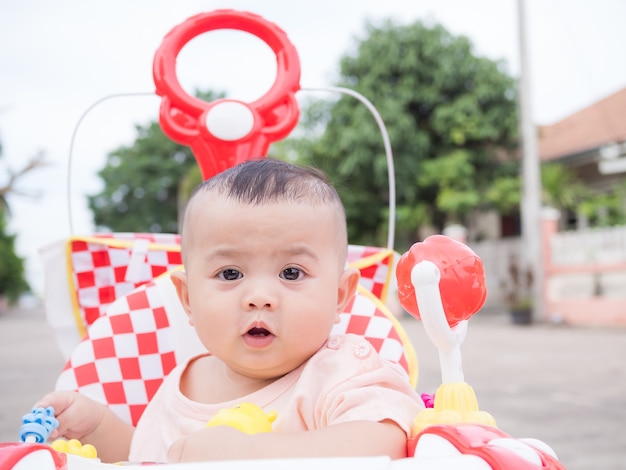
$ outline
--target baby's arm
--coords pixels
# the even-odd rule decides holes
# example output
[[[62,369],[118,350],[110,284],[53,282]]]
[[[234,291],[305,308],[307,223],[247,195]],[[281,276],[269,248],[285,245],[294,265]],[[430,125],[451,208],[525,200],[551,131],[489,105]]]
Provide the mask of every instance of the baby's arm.
[[[170,448],[167,459],[173,462],[186,461],[273,458],[364,456],[387,455],[394,459],[406,457],[406,434],[398,425],[391,421],[378,422],[364,421],[356,421],[338,424],[318,429],[291,433],[273,432],[249,435],[229,427],[216,427],[203,429],[177,441]]]
[[[36,406],[46,407],[51,406],[55,408],[55,416],[59,422],[59,428],[51,432],[51,438],[64,437],[70,439],[78,439],[83,444],[91,444],[96,448],[99,458],[104,462],[114,462],[127,460],[134,428],[123,421],[108,408],[104,405],[76,392],[64,391],[55,391],[43,397]]]

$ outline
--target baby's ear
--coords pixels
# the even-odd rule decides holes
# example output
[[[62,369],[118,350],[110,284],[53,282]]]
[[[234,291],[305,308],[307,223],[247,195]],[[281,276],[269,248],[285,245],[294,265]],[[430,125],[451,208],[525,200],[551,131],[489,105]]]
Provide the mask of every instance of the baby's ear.
[[[179,270],[175,270],[170,276],[173,284],[174,284],[178,297],[185,312],[189,319],[191,325],[191,313],[189,299],[188,285],[186,272]]]
[[[352,298],[355,295],[360,277],[359,271],[355,268],[346,268],[343,272],[340,278],[339,283],[337,305],[337,314],[342,313],[346,305]]]

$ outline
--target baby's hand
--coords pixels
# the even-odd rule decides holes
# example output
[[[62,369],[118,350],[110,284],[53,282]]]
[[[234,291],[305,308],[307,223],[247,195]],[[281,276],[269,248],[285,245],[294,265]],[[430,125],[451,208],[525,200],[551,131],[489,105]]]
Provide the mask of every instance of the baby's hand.
[[[50,433],[50,438],[55,439],[59,437],[82,440],[87,435],[93,432],[102,421],[105,407],[101,404],[76,392],[64,391],[55,391],[44,396],[35,406],[38,407],[44,407],[52,406],[55,411],[55,416],[59,423],[58,428]]]
[[[186,462],[210,460],[229,460],[255,458],[257,456],[251,454],[250,441],[256,437],[244,433],[229,426],[217,426],[203,429],[195,432],[183,438],[179,439],[172,444],[168,452],[168,462]]]

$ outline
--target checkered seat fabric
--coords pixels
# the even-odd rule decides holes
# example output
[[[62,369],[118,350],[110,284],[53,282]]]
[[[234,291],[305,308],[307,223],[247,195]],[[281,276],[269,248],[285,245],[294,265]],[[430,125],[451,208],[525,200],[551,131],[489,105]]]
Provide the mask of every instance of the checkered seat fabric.
[[[151,281],[165,272],[182,264],[180,248],[180,236],[169,234],[118,233],[108,236],[101,236],[74,238],[68,241],[68,255],[71,266],[71,285],[75,293],[76,303],[82,323],[86,327],[99,318],[111,303],[141,285]]]
[[[55,242],[40,249],[39,254],[44,266],[45,284],[44,297],[47,320],[53,331],[58,344],[66,360],[80,342],[90,325],[103,315],[114,301],[182,263],[180,251],[180,236],[175,234],[130,233],[111,233],[88,236],[75,236]]]
[[[347,261],[350,266],[359,269],[361,277],[359,282],[362,287],[384,302],[386,302],[390,294],[395,296],[395,266],[400,257],[399,253],[393,250],[377,247],[354,245],[348,245]]]
[[[88,327],[87,334],[71,354],[56,384],[58,390],[76,390],[98,401],[106,404],[126,422],[136,425],[145,408],[165,377],[175,365],[204,350],[187,319],[167,273],[152,281],[142,285],[112,303],[107,310]],[[407,379],[415,386],[417,379],[417,361],[414,350],[402,326],[375,295],[360,286],[359,291],[346,307],[331,334],[354,333],[367,339],[384,358],[399,365],[406,371]]]
[[[95,320],[88,328],[87,334],[71,354],[56,384],[56,389],[77,391],[107,405],[126,422],[136,424],[143,411],[165,377],[182,358],[177,358],[176,339],[169,316],[180,312],[168,314],[165,296],[169,293],[160,291],[166,286],[165,277],[143,285],[114,301],[106,313]]]
[[[45,280],[45,290],[44,297],[48,322],[54,331],[56,339],[66,359],[70,356],[93,323],[108,311],[113,302],[146,283],[150,282],[163,273],[182,264],[180,249],[180,236],[175,234],[127,233],[109,233],[85,237],[77,236],[54,243],[40,250],[40,256],[44,264]],[[350,245],[348,249],[348,263],[360,270],[361,276],[360,284],[385,303],[389,294],[395,295],[393,271],[399,256],[395,251],[377,247]]]

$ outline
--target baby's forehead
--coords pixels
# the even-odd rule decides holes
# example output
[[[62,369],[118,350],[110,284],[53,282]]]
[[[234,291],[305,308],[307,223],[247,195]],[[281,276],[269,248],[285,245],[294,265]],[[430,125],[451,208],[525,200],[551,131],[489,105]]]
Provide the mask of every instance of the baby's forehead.
[[[249,199],[233,196],[223,189],[215,188],[198,191],[189,202],[186,211],[188,213],[197,208],[201,209],[212,202],[243,207],[265,207],[270,206],[274,207],[279,211],[282,207],[286,209],[295,206],[303,206],[324,209],[336,209],[343,216],[343,209],[340,201],[335,201],[331,199],[323,199],[317,195],[309,194],[299,195],[295,197],[291,197],[287,195],[268,197],[264,199]]]
[[[271,208],[273,215],[280,219],[282,213],[293,212],[294,206],[299,213],[299,208],[313,208],[313,211],[308,211],[307,218],[320,218],[320,223],[325,225],[320,230],[329,229],[338,235],[338,241],[341,246],[347,238],[345,216],[342,206],[331,201],[309,200],[302,198],[294,200],[278,198],[257,202],[242,200],[234,198],[223,192],[214,190],[208,190],[197,194],[190,200],[183,219],[182,232],[183,251],[190,249],[189,245],[193,238],[202,236],[202,232],[212,225],[212,219],[218,224],[221,217],[236,215],[238,209],[244,208],[255,209],[264,209]],[[245,211],[245,217],[250,217],[250,211]],[[201,221],[206,223],[196,223]]]

